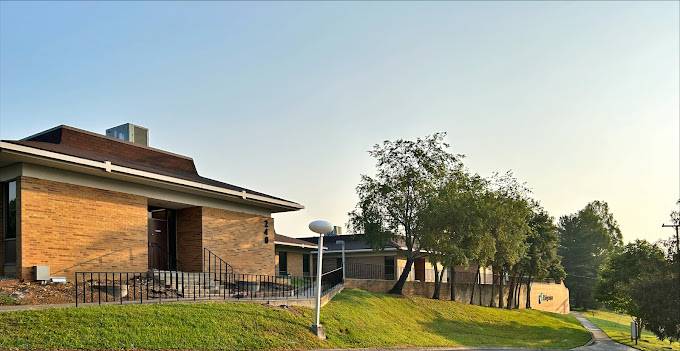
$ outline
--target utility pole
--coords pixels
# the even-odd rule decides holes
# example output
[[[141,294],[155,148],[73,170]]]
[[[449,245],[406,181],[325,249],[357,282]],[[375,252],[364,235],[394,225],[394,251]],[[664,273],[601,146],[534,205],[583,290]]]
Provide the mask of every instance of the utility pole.
[[[679,232],[680,224],[676,220],[674,224],[662,224],[662,227],[674,228],[676,235],[675,233],[676,243],[675,241],[676,247],[676,255],[680,255],[680,236]]]
[[[679,211],[675,211],[671,213],[671,220],[672,224],[662,224],[662,228],[675,228],[675,238],[676,250],[673,264],[679,269],[675,274],[677,275],[678,283],[678,287],[680,287],[680,209]],[[680,301],[680,289],[678,289],[678,301]],[[680,199],[677,204],[680,205]]]

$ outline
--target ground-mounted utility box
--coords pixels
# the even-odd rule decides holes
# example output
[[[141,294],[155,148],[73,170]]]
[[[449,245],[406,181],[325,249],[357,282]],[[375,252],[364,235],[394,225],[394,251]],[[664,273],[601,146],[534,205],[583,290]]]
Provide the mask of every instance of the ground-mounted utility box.
[[[39,265],[41,266],[33,266],[33,280],[38,281],[48,281],[50,278],[50,273],[49,266],[43,265]]]

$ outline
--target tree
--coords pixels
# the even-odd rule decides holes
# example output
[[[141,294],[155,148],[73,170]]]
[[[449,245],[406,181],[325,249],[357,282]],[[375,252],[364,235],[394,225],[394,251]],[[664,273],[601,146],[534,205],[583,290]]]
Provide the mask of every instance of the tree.
[[[661,340],[680,341],[680,241],[678,237],[677,225],[675,236],[661,242],[666,254],[664,265],[658,268],[650,274],[645,275],[632,284],[631,295],[638,309],[639,316],[642,320],[644,328],[651,331]],[[680,224],[680,213],[674,210],[671,214],[671,220],[674,225]]]
[[[527,247],[526,255],[520,263],[522,274],[520,276],[526,275],[526,308],[531,308],[530,298],[531,284],[534,279],[544,279],[548,278],[556,280],[562,280],[565,276],[564,268],[561,263],[561,257],[556,253],[559,245],[559,236],[557,228],[554,223],[554,219],[537,202],[532,205],[532,213],[529,222],[530,231],[526,239]]]
[[[600,273],[600,277],[596,289],[597,300],[614,310],[636,317],[640,332],[645,322],[642,318],[641,303],[645,303],[646,298],[642,298],[637,295],[641,283],[646,286],[649,277],[659,277],[659,271],[665,270],[667,265],[663,252],[661,248],[644,240],[637,240],[626,245],[620,250],[615,251],[609,256]]]
[[[482,260],[488,261],[488,257],[493,255],[493,241],[486,227],[486,215],[483,199],[484,195],[487,190],[487,182],[478,175],[471,175],[461,171],[451,177],[429,204],[426,209],[427,214],[424,221],[424,232],[422,247],[427,250],[435,267],[435,286],[433,297],[438,299],[444,270],[438,273],[436,264],[440,262],[450,269],[452,279],[450,286],[451,300],[455,300],[455,267],[460,265],[467,266],[470,262]]]
[[[376,159],[376,176],[363,175],[357,189],[359,200],[354,211],[349,213],[349,226],[355,231],[365,233],[366,239],[375,249],[382,249],[389,240],[402,241],[405,247],[406,264],[399,278],[389,293],[400,294],[416,258],[421,256],[420,250],[424,234],[423,221],[426,214],[424,209],[451,176],[462,167],[460,160],[464,156],[452,154],[447,151],[449,145],[444,142],[445,133],[437,133],[422,139],[408,140],[385,141],[380,145],[375,145],[369,154]]]
[[[598,272],[607,257],[613,250],[622,245],[622,235],[617,223],[612,215],[606,202],[600,201],[592,201],[581,210],[574,214],[562,216],[559,221],[560,244],[558,252],[562,258],[562,263],[567,274],[565,284],[570,291],[570,304],[575,307],[592,308],[596,307],[596,301],[594,297],[594,291]]]
[[[597,300],[616,311],[639,317],[640,313],[639,305],[633,297],[633,286],[640,280],[648,276],[655,275],[658,270],[666,269],[666,263],[663,250],[655,244],[651,244],[645,240],[637,240],[624,246],[622,250],[612,253],[604,265],[600,273],[600,278],[597,284],[596,291]]]
[[[498,299],[498,307],[503,308],[503,282],[505,273],[512,271],[523,256],[526,249],[525,239],[530,230],[528,224],[531,213],[528,200],[528,189],[513,176],[510,171],[502,175],[494,175],[492,182],[492,188],[485,198],[489,211],[487,227],[494,242],[495,253],[491,261],[494,274],[498,273],[499,290]],[[490,306],[494,306],[494,284],[492,288]]]

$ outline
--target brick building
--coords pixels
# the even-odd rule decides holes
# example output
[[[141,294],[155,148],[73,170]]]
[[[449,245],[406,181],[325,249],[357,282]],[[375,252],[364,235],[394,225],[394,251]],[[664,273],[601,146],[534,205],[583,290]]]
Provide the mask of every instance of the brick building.
[[[20,140],[0,140],[0,276],[16,276],[30,281],[35,266],[48,266],[52,276],[64,276],[71,279],[76,271],[146,271],[150,269],[200,271],[205,248],[210,250],[241,273],[276,275],[275,234],[272,213],[295,211],[303,208],[301,204],[200,176],[191,158],[148,147],[148,130],[129,124],[107,130],[107,136],[67,126],[59,126]]]

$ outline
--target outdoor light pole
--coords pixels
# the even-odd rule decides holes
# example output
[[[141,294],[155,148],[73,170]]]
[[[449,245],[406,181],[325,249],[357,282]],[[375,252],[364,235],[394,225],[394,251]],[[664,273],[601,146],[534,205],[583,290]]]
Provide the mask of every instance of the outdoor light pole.
[[[345,249],[345,244],[344,240],[339,240],[335,243],[341,245],[342,259],[342,272],[343,282],[345,281],[346,277],[346,272]]]
[[[311,328],[320,339],[326,339],[325,334],[320,323],[321,295],[322,289],[321,283],[322,281],[322,274],[323,238],[324,234],[331,232],[334,228],[330,222],[323,220],[317,220],[309,223],[309,229],[319,234],[319,238],[317,248],[318,259],[317,268],[317,287],[315,317],[315,324],[313,324]]]

